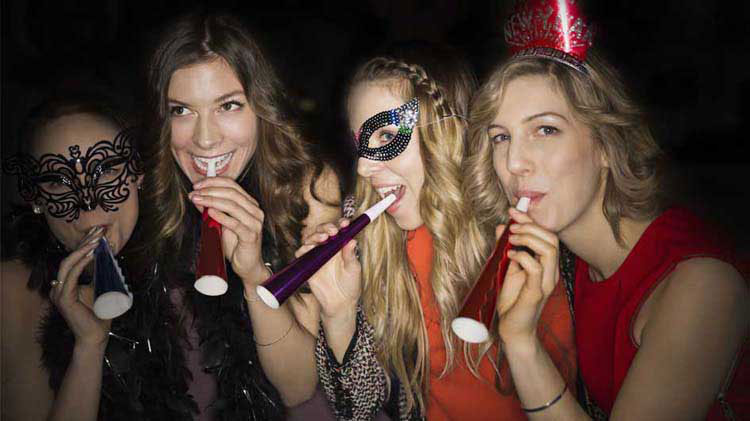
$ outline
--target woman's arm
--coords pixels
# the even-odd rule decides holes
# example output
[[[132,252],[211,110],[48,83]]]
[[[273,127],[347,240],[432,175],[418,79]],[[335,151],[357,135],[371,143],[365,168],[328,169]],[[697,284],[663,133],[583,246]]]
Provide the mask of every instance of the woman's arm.
[[[728,373],[733,358],[747,332],[750,298],[747,286],[737,271],[727,264],[713,259],[691,259],[680,264],[650,298],[639,335],[641,344],[612,410],[611,419],[677,420],[704,419]],[[531,248],[540,258],[536,259],[525,253],[517,253],[513,256],[516,272],[508,275],[498,305],[501,321],[500,333],[522,406],[526,408],[542,408],[559,396],[564,387],[563,380],[530,326],[535,325],[534,314],[544,304],[551,280],[545,274],[553,272],[552,260],[545,257],[550,254],[552,238],[529,223],[514,243]],[[531,420],[581,420],[589,418],[567,390],[557,402],[540,411],[527,414]],[[521,217],[513,214],[519,222],[531,222]]]
[[[75,341],[72,357],[54,402],[49,416],[49,420],[97,420],[102,383],[103,362],[112,320],[101,320],[92,312],[94,291],[91,286],[79,287],[78,280],[83,270],[93,259],[93,252],[104,232],[100,227],[95,227],[81,242],[79,247],[61,262],[57,275],[57,284],[52,286],[49,297],[62,315],[73,334]]]
[[[286,405],[295,406],[311,398],[315,391],[318,379],[314,356],[315,339],[319,318],[319,306],[312,294],[304,294],[303,298],[292,297],[278,309],[272,309],[260,301],[254,290],[245,294],[250,298],[248,305],[255,334],[259,359],[269,379],[279,391]],[[341,215],[338,206],[330,206],[315,199],[307,186],[303,194],[310,210],[304,222],[303,236],[319,224],[335,221]],[[338,180],[333,171],[327,168],[319,177],[316,187],[316,193],[322,200],[337,203],[339,199]],[[271,274],[264,273],[263,281]]]
[[[640,334],[640,346],[613,407],[612,420],[624,419],[626,414],[629,419],[702,420],[715,400],[727,375],[734,357],[747,334],[750,317],[750,296],[747,285],[738,272],[727,263],[707,258],[694,258],[680,263],[649,300],[650,306]]]

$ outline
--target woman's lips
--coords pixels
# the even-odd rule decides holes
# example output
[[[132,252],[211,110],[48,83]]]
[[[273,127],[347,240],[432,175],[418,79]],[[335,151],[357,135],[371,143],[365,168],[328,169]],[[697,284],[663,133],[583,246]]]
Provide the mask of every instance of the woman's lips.
[[[393,204],[386,209],[386,212],[393,214],[398,209],[401,200],[405,194],[405,186],[402,185],[397,191],[396,193],[396,197],[397,197]]]
[[[529,208],[530,209],[539,203],[543,198],[547,194],[536,191],[519,191],[515,193],[516,204],[521,197],[526,197],[530,199]]]
[[[233,157],[234,151],[213,157],[200,157],[193,155],[191,160],[193,168],[197,173],[203,176],[207,176],[208,164],[208,160],[216,160],[216,166],[215,168],[217,176],[222,174],[228,170]]]

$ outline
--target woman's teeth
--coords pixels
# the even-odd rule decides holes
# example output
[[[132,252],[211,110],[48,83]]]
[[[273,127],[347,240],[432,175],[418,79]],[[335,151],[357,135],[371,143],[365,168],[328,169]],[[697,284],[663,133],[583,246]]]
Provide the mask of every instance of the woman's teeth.
[[[215,168],[217,172],[223,169],[230,161],[234,152],[230,152],[225,154],[214,157],[208,158],[193,156],[193,159],[198,168],[204,171],[207,171],[209,162],[214,160],[215,164]]]
[[[402,186],[401,185],[397,185],[395,186],[391,186],[378,188],[377,191],[381,198],[385,198],[388,194],[393,193],[398,194],[398,193]]]

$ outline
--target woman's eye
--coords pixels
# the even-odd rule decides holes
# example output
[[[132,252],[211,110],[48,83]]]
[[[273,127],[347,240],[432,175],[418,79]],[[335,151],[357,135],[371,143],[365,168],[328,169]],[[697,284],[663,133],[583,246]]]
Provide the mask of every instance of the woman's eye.
[[[385,144],[389,143],[395,139],[395,135],[391,133],[387,132],[383,132],[380,136],[381,144]]]
[[[67,179],[61,176],[54,176],[50,177],[46,177],[39,182],[40,186],[45,190],[49,192],[60,192],[68,189],[67,185],[71,184],[67,180]]]
[[[538,128],[538,133],[544,136],[549,136],[558,133],[559,131],[558,129],[552,126],[542,126]]]
[[[500,143],[511,140],[510,139],[510,135],[502,133],[491,137],[491,141],[494,143]]]
[[[241,103],[237,101],[231,101],[221,104],[221,109],[224,111],[230,111],[237,110],[242,108],[244,104]]]
[[[119,168],[109,167],[104,169],[103,169],[99,178],[99,179],[110,180],[116,178],[119,173]]]
[[[182,106],[174,106],[170,107],[170,114],[173,116],[183,116],[187,114],[188,113],[188,109],[186,107]]]

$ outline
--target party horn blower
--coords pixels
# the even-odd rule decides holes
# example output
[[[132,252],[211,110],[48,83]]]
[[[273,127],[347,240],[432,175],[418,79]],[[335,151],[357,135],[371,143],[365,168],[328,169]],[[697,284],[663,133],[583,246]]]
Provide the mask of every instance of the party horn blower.
[[[341,229],[338,233],[294,260],[282,270],[274,274],[265,282],[257,287],[257,293],[264,303],[270,307],[276,309],[351,240],[365,227],[396,201],[396,194],[389,194],[351,222],[348,226]]]
[[[122,272],[105,237],[102,237],[99,242],[94,252],[95,257],[94,276],[95,287],[94,288],[94,298],[93,310],[97,317],[103,320],[113,319],[125,313],[132,307],[133,301],[133,296],[125,282]]]
[[[463,340],[470,343],[482,343],[489,339],[489,330],[496,308],[496,302],[500,286],[504,279],[510,263],[507,254],[512,247],[508,240],[510,233],[509,226],[515,222],[511,219],[496,244],[494,251],[485,265],[476,283],[464,302],[462,309],[458,317],[452,321],[451,326],[454,333]],[[523,196],[517,204],[516,209],[524,213],[528,210],[530,199]]]
[[[208,207],[204,207],[202,214],[201,236],[200,241],[196,275],[196,280],[194,284],[195,289],[204,295],[213,296],[217,296],[225,294],[228,288],[226,265],[222,245],[222,228],[220,224],[208,215]],[[212,159],[208,161],[207,176],[212,177],[216,176],[216,160]]]

